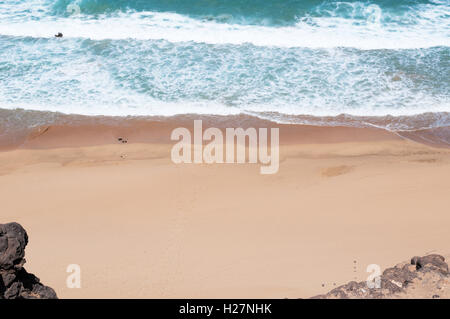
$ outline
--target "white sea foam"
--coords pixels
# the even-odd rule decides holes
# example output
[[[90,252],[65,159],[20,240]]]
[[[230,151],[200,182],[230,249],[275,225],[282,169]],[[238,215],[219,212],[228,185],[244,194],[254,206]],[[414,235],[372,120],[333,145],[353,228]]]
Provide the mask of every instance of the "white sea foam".
[[[71,104],[59,104],[19,103],[1,103],[0,108],[13,110],[18,108],[37,111],[48,111],[66,114],[74,114],[92,116],[170,116],[188,114],[217,115],[228,115],[247,114],[274,120],[277,116],[267,115],[275,111],[287,117],[301,115],[309,115],[319,117],[337,116],[343,114],[354,116],[413,116],[431,112],[434,113],[448,113],[450,110],[450,103],[429,106],[429,104],[421,106],[395,109],[389,108],[361,108],[357,109],[347,108],[345,106],[337,107],[333,110],[327,109],[325,105],[322,107],[311,107],[307,105],[300,106],[292,105],[261,105],[245,108],[232,107],[216,102],[194,102],[190,101],[168,102],[164,102],[156,100],[151,101],[147,99],[145,104],[139,104],[139,106],[108,104],[101,104],[81,103],[75,102]],[[260,114],[266,114],[261,117]]]
[[[171,44],[167,42],[125,41],[117,43],[71,40],[65,41],[56,46],[54,41],[15,41],[4,50],[0,50],[0,61],[8,61],[0,79],[0,108],[21,108],[52,111],[73,114],[122,116],[171,115],[192,113],[221,115],[243,113],[277,112],[290,115],[306,114],[318,116],[335,116],[343,113],[355,115],[380,116],[389,114],[398,116],[420,114],[426,112],[450,112],[450,103],[445,85],[445,70],[440,70],[440,61],[446,49],[428,49],[424,57],[418,57],[416,51],[382,53],[349,49],[330,49],[324,50],[263,48],[254,46],[211,48],[207,45]],[[408,72],[410,66],[423,61],[428,63]],[[403,61],[401,67],[394,65],[399,60]]]
[[[365,8],[368,13],[367,19],[362,22],[358,19],[344,18],[332,14],[326,17],[305,17],[293,26],[267,26],[228,24],[194,19],[174,13],[138,12],[117,13],[113,15],[101,15],[95,19],[90,16],[80,15],[67,18],[57,17],[48,17],[38,12],[39,19],[25,19],[18,17],[3,19],[0,28],[0,35],[28,37],[51,37],[56,32],[62,32],[65,37],[86,38],[95,40],[112,39],[125,39],[156,40],[160,39],[172,42],[182,42],[189,41],[213,44],[237,44],[250,43],[259,46],[326,48],[337,47],[352,47],[362,49],[408,49],[450,45],[450,6],[423,6],[423,10],[411,13],[412,24],[384,23],[380,22],[381,9],[376,4]]]

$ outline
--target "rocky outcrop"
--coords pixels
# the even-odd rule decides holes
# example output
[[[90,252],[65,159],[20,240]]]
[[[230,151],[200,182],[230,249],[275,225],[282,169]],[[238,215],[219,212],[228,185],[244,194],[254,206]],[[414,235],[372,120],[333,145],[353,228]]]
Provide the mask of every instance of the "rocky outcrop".
[[[379,287],[369,288],[367,282],[357,282],[353,281],[338,287],[325,294],[316,296],[311,298],[318,299],[353,299],[398,298],[450,298],[450,278],[449,269],[444,257],[436,254],[419,257],[413,257],[409,263],[401,263],[392,268],[388,268],[381,274]]]
[[[56,299],[57,295],[53,289],[40,283],[39,278],[27,272],[23,266],[26,262],[24,258],[25,254],[25,248],[28,242],[28,236],[24,228],[20,225],[16,223],[9,223],[7,224],[0,224],[0,299]]]
[[[449,269],[448,265],[445,261],[445,259],[442,255],[432,254],[434,255],[430,255],[422,257],[413,257],[411,260],[411,264],[416,266],[416,270],[419,270],[427,272],[437,271],[444,275],[449,275]]]

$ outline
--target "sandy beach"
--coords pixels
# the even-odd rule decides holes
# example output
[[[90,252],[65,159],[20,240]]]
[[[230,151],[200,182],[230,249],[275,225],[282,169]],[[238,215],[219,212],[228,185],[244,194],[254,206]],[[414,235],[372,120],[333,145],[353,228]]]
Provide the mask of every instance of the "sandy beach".
[[[276,175],[260,175],[258,164],[174,164],[170,158],[170,131],[175,127],[193,122],[146,122],[111,126],[91,125],[42,127],[32,132],[18,144],[5,146],[0,154],[0,187],[3,222],[17,221],[27,229],[30,239],[26,255],[28,270],[36,274],[63,298],[304,298],[323,293],[350,280],[366,280],[368,264],[378,264],[382,268],[408,258],[433,252],[449,257],[450,149],[417,143],[381,129],[280,125],[280,168]],[[78,264],[81,268],[81,289],[69,289],[66,285],[68,264]],[[127,139],[128,143],[119,143],[118,137]],[[266,127],[275,126],[264,122],[259,124]]]

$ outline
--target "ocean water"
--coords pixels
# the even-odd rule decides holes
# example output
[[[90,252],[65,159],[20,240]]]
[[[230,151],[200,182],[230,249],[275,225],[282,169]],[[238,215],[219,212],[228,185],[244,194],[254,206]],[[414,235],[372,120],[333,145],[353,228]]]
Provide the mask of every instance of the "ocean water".
[[[414,129],[450,125],[450,0],[377,0],[363,1],[297,0],[147,0],[0,0],[0,109],[12,110],[19,109],[44,111],[48,119],[48,111],[70,114],[124,116],[168,116],[178,114],[246,114],[282,122],[321,124],[321,118],[333,119],[335,125],[349,124],[342,119],[360,118],[369,123],[371,118],[389,118],[388,124],[372,120],[378,126],[387,126],[391,129]],[[0,112],[0,126],[19,121],[13,112]],[[64,33],[63,39],[53,37],[58,32]]]

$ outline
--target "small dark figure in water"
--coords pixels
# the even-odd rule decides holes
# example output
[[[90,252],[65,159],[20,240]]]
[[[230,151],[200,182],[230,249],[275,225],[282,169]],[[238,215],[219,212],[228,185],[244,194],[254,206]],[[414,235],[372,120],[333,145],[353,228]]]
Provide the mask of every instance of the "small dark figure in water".
[[[64,35],[60,32],[56,34],[55,37],[60,38],[64,37],[62,36]]]

